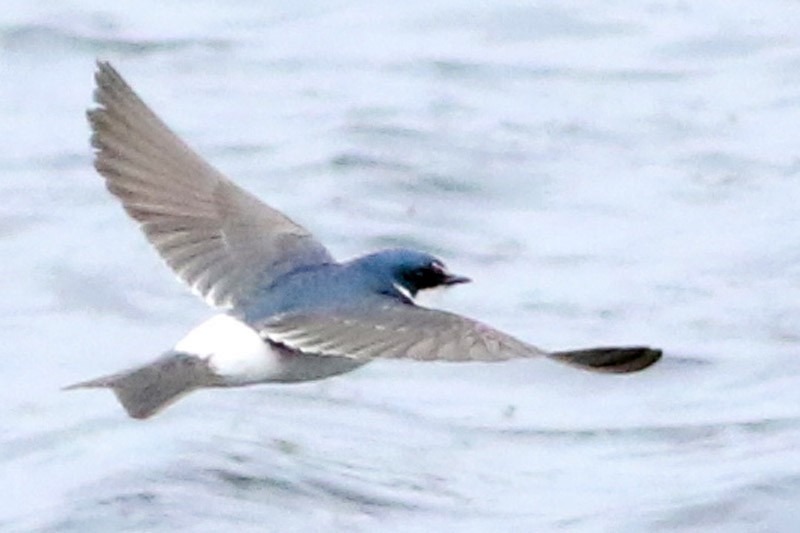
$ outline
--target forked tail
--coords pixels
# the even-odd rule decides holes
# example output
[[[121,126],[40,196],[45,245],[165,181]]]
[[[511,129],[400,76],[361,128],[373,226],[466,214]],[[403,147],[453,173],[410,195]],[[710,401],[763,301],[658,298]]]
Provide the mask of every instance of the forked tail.
[[[81,388],[110,388],[114,393],[131,418],[142,419],[152,416],[186,394],[198,388],[218,385],[218,378],[211,372],[206,361],[196,356],[174,351],[168,352],[150,364],[130,370],[67,386],[63,390],[71,390]]]
[[[642,370],[652,365],[662,357],[662,350],[646,347],[602,347],[582,350],[554,352],[547,355],[548,357],[563,363],[597,372],[618,373],[628,373]]]

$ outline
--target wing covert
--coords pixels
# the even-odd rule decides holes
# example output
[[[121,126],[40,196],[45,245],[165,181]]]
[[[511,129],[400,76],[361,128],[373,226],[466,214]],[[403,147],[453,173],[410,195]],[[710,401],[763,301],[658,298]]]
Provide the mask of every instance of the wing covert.
[[[401,303],[388,302],[374,308],[364,309],[342,309],[323,312],[279,315],[268,320],[258,327],[262,337],[300,351],[322,355],[347,357],[359,360],[369,360],[377,358],[398,358],[418,360],[471,361],[499,361],[513,358],[546,355],[544,351],[477,321],[452,313]]]

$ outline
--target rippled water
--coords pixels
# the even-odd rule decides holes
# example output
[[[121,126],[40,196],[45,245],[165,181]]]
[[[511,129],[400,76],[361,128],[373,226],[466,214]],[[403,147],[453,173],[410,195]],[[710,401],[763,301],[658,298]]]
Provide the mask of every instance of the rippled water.
[[[132,8],[91,0],[64,2],[7,0],[0,15],[0,261],[2,276],[0,371],[0,528],[7,530],[80,531],[152,530],[397,531],[796,531],[800,518],[800,215],[800,41],[797,2],[562,2],[356,2],[139,2]],[[149,360],[211,312],[179,286],[103,187],[91,166],[84,112],[91,100],[93,59],[109,58],[160,114],[219,168],[311,229],[342,259],[381,246],[413,245],[436,253],[477,282],[439,295],[435,304],[485,320],[546,348],[644,342],[667,349],[664,363],[642,374],[622,377],[588,375],[539,360],[485,366],[382,362],[322,383],[197,393],[146,423],[129,420],[108,393],[61,393],[61,385]]]

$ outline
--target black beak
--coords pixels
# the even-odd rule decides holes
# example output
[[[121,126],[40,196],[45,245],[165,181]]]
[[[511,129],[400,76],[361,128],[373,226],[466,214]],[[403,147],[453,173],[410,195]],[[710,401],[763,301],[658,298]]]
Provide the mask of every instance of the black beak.
[[[448,273],[443,279],[442,284],[448,286],[459,284],[467,283],[472,281],[470,278],[462,276],[453,275]]]

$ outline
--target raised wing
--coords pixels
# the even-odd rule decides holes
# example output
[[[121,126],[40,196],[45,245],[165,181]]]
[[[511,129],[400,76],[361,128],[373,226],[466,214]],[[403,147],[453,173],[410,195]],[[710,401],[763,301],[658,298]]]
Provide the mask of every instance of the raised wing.
[[[329,253],[307,230],[237,186],[195,153],[152,112],[109,63],[99,61],[94,98],[99,107],[87,112],[93,133],[92,144],[96,148],[95,167],[106,180],[107,188],[120,199],[127,213],[140,223],[142,230],[161,256],[182,281],[211,305],[225,309],[246,305],[247,297],[255,289],[296,268],[334,262]]]
[[[418,360],[469,361],[499,361],[519,357],[533,357],[547,354],[537,348],[481,323],[455,314],[402,303],[389,302],[367,309],[344,309],[314,313],[278,315],[258,327],[262,337],[300,351],[322,355],[347,357],[359,360],[369,360],[377,358],[401,358]]]

